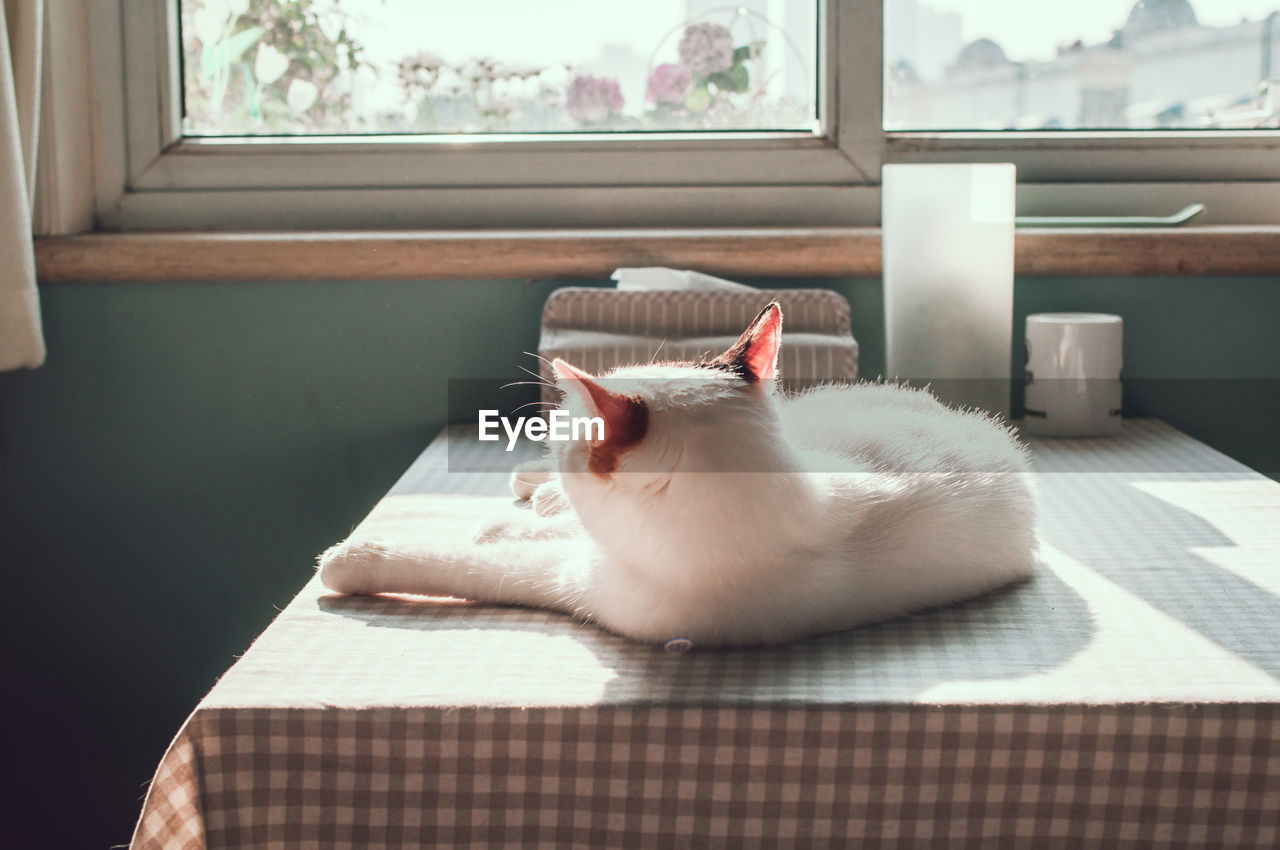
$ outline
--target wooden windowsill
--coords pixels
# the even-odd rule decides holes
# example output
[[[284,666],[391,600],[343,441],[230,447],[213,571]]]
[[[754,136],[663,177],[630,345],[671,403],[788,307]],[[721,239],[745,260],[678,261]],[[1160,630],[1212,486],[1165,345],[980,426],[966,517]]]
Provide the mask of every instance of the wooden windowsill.
[[[881,272],[880,230],[873,228],[763,229],[336,232],[222,233],[101,233],[36,239],[37,276],[41,283],[130,281],[147,282],[404,279],[606,278],[616,267],[665,265],[736,277],[878,277]],[[1280,275],[1280,227],[1207,226],[1172,229],[1022,229],[1016,236],[1016,272],[1020,275],[1105,276],[1154,275]]]

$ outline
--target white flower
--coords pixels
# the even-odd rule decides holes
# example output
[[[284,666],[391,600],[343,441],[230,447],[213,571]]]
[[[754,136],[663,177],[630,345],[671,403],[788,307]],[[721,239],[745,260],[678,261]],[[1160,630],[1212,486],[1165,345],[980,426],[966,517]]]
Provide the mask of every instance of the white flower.
[[[296,114],[301,114],[311,107],[317,99],[318,93],[317,87],[309,81],[296,79],[291,82],[287,94],[287,102],[290,109]]]
[[[196,35],[203,47],[207,48],[218,42],[224,33],[228,17],[225,8],[219,8],[218,2],[197,10],[194,16],[194,27]]]
[[[228,0],[228,5],[233,15],[239,16],[247,13],[249,6],[249,0]]]
[[[381,101],[386,99],[383,91],[380,87],[377,72],[367,65],[361,65],[350,77],[350,88],[353,111],[362,118],[373,119],[382,106]],[[415,105],[410,103],[411,108]]]
[[[289,60],[285,55],[271,45],[265,44],[260,44],[257,51],[254,67],[254,73],[258,81],[264,85],[269,85],[279,79],[288,68]]]
[[[331,42],[336,42],[344,27],[344,19],[340,10],[335,3],[333,7],[317,15],[317,22],[324,36]]]

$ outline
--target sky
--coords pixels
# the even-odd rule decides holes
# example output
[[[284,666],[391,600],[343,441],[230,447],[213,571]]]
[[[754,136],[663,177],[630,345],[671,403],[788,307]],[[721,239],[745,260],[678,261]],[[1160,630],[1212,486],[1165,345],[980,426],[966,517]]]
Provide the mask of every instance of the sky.
[[[372,56],[400,56],[423,50],[434,52],[455,63],[479,55],[488,55],[511,62],[543,65],[582,64],[597,58],[604,44],[612,42],[630,43],[645,59],[671,29],[684,21],[684,0],[646,0],[633,4],[609,0],[471,0],[342,0],[343,7],[355,12],[366,10],[372,20],[369,27],[360,27],[360,36]],[[678,32],[666,46],[673,54]]]
[[[455,62],[485,53],[511,62],[544,65],[585,64],[599,57],[603,45],[611,42],[629,44],[644,59],[685,18],[685,0],[644,0],[632,3],[615,0],[392,0],[338,0],[345,9],[368,15],[369,25],[358,28],[372,58],[397,57],[427,49]],[[1123,23],[1136,0],[915,0],[938,11],[959,11],[963,16],[963,38],[966,43],[981,37],[994,38],[1014,60],[1052,58],[1058,45],[1081,39],[1088,43],[1104,41]],[[1191,0],[1201,22],[1208,25],[1233,24],[1244,18],[1257,19],[1280,9],[1280,0]],[[669,37],[663,53],[673,55],[678,33]],[[813,0],[781,0],[785,2],[809,2]]]
[[[937,11],[957,11],[963,14],[963,40],[967,43],[982,37],[991,38],[1001,45],[1010,58],[1017,60],[1051,58],[1059,45],[1082,39],[1086,44],[1104,41],[1124,23],[1135,0],[918,0],[920,6],[930,6]],[[1280,0],[1190,0],[1201,24],[1217,26],[1237,23],[1243,18],[1255,20],[1280,9]]]

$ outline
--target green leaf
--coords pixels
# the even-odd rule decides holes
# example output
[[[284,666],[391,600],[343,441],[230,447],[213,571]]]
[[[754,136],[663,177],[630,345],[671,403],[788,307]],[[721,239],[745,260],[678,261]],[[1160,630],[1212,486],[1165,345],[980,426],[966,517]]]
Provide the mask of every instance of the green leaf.
[[[684,102],[684,107],[692,112],[701,112],[706,110],[711,103],[712,97],[705,84],[694,89],[686,98]]]
[[[252,27],[232,35],[225,39],[210,46],[203,51],[201,57],[201,71],[206,77],[236,61],[247,50],[260,39],[264,32],[262,27]]]
[[[758,56],[762,53],[767,43],[764,41],[756,41],[738,48],[733,52],[733,60],[735,64],[740,64],[743,62]]]
[[[709,79],[720,90],[735,92],[746,92],[749,87],[749,73],[744,64],[736,64],[728,70],[712,74]]]
[[[246,103],[251,117],[256,121],[260,119],[257,85],[252,71],[246,63],[243,68],[245,77],[246,91]]]
[[[211,108],[215,111],[219,110],[226,93],[228,78],[226,74],[216,74],[210,95],[210,102]]]

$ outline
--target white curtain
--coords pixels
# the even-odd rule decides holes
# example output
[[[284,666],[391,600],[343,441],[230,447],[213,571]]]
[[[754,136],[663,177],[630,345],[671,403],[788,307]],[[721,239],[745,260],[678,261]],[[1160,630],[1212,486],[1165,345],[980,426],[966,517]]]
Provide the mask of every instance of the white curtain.
[[[32,243],[32,220],[40,106],[41,59],[44,0],[5,0],[0,8],[0,371],[41,365],[45,357]]]

